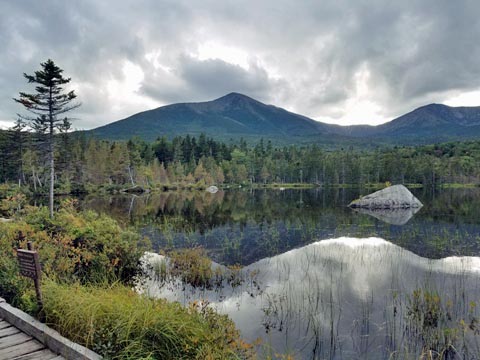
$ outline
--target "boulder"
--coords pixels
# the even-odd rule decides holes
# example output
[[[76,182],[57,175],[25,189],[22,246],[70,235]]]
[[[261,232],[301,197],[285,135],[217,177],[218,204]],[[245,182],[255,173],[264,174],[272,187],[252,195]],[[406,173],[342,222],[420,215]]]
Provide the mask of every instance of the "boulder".
[[[211,185],[213,186],[209,186],[206,190],[208,192],[214,194],[219,190],[217,186]]]
[[[13,219],[3,218],[0,217],[0,223],[9,222],[13,221],[11,220]]]
[[[352,201],[348,206],[354,208],[379,209],[396,209],[419,208],[424,205],[403,185],[394,185],[368,195],[364,196],[359,199]]]

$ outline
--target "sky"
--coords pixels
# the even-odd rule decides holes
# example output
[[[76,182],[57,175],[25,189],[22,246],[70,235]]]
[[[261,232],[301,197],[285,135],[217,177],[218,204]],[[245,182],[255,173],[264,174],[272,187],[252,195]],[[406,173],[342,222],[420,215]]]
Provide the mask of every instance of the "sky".
[[[0,127],[10,126],[23,109],[12,100],[21,91],[30,92],[34,89],[22,76],[40,69],[40,63],[50,58],[72,79],[69,88],[75,90],[82,105],[72,114],[75,129],[88,129],[121,119],[138,112],[177,102],[192,102],[212,100],[231,92],[239,92],[254,98],[321,121],[343,125],[360,124],[381,124],[427,103],[442,103],[453,106],[480,106],[480,0],[405,0],[399,1],[381,0],[234,0],[129,0],[102,1],[94,0],[71,1],[57,0],[0,0]]]

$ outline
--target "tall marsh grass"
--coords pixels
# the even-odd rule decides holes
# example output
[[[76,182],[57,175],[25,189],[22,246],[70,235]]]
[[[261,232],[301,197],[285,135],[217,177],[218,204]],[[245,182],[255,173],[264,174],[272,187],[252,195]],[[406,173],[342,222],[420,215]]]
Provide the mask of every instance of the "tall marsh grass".
[[[227,316],[217,314],[204,303],[196,302],[185,308],[177,303],[171,303],[161,299],[152,299],[139,295],[129,288],[118,284],[107,288],[87,287],[79,285],[60,285],[52,281],[46,281],[44,285],[44,310],[48,324],[54,327],[63,335],[94,350],[109,359],[247,359],[253,357],[252,346],[242,341],[233,323]]]

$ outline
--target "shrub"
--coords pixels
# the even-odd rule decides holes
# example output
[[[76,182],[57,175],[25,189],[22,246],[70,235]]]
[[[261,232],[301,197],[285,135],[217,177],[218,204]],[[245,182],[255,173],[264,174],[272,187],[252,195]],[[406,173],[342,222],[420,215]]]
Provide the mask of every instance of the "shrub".
[[[140,269],[139,260],[149,243],[141,239],[138,234],[121,228],[116,221],[104,215],[100,215],[91,211],[77,212],[72,201],[65,201],[62,207],[56,214],[55,218],[50,218],[46,207],[25,207],[15,221],[3,224],[0,228],[0,273],[0,295],[17,305],[21,305],[21,298],[28,288],[25,282],[18,274],[15,253],[15,248],[26,248],[27,241],[32,241],[34,248],[38,249],[43,272],[48,277],[62,282],[101,283],[110,283],[118,281],[128,284],[133,282]]]
[[[182,249],[173,251],[169,254],[171,265],[170,274],[175,277],[179,277],[184,282],[196,287],[209,287],[211,284],[211,280],[214,274],[212,268],[212,263],[202,248],[192,248],[190,249]]]

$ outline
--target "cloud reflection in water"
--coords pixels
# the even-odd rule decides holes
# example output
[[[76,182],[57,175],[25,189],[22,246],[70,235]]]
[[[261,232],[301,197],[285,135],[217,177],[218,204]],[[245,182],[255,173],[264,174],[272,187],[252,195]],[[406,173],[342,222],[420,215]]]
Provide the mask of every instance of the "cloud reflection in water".
[[[418,334],[419,329],[431,335],[438,329],[422,328],[424,323],[414,323],[412,310],[414,298],[413,293],[418,289],[425,289],[426,293],[438,294],[441,311],[449,309],[449,321],[438,325],[449,327],[457,326],[460,320],[467,320],[477,316],[476,309],[472,304],[480,299],[480,257],[452,257],[436,260],[421,257],[379,238],[356,238],[340,237],[316,242],[271,258],[263,259],[242,269],[246,280],[241,286],[234,288],[226,286],[209,290],[202,290],[148,281],[145,288],[149,294],[185,303],[198,299],[206,299],[221,312],[229,315],[235,322],[245,338],[251,341],[261,336],[278,353],[288,352],[294,354],[296,358],[321,358],[344,359],[357,358],[384,359],[394,352],[419,358],[425,344],[425,333]],[[467,329],[464,343],[458,345],[457,350],[466,356],[479,346],[479,337]],[[251,273],[258,273],[254,283],[248,280]]]

